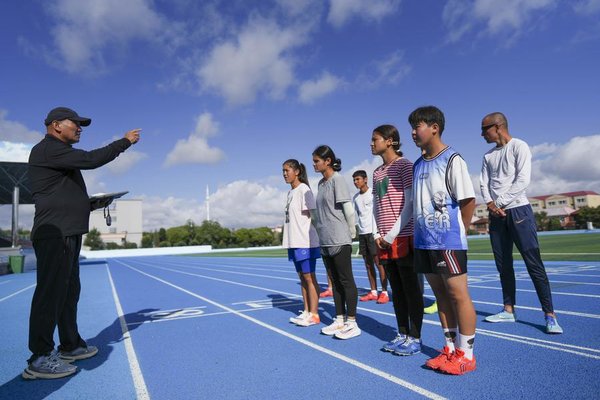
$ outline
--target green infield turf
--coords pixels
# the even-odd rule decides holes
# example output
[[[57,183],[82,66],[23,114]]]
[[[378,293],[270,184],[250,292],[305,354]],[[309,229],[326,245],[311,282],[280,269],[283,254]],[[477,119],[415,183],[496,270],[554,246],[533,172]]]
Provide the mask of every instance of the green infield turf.
[[[544,261],[600,261],[600,233],[582,233],[580,234],[570,234],[544,235],[539,235],[540,247]],[[199,256],[222,257],[287,257],[287,251],[284,249],[269,249],[267,250],[257,249],[228,252],[213,252],[199,255]],[[481,260],[493,260],[490,242],[488,238],[469,238],[469,258]],[[514,251],[516,260],[520,260],[521,258],[515,246]],[[357,254],[357,246],[353,247],[353,255]]]

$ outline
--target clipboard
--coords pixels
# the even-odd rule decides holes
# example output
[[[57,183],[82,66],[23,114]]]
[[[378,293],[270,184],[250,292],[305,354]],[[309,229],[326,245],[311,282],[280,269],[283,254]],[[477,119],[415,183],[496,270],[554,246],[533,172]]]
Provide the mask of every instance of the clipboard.
[[[89,199],[90,201],[105,200],[113,200],[121,197],[128,193],[128,191],[121,191],[123,192],[103,193],[97,193],[90,196]]]

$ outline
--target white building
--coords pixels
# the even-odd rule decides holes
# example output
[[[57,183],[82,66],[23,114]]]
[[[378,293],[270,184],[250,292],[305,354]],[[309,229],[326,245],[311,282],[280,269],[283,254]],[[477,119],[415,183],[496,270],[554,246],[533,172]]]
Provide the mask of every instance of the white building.
[[[143,230],[142,217],[142,200],[123,200],[119,199],[114,201],[108,208],[110,213],[111,221],[111,225],[107,226],[103,208],[96,210],[91,213],[89,222],[90,230],[94,228],[98,230],[104,243],[112,242],[122,246],[125,242],[136,243],[138,247],[141,247],[142,234]]]

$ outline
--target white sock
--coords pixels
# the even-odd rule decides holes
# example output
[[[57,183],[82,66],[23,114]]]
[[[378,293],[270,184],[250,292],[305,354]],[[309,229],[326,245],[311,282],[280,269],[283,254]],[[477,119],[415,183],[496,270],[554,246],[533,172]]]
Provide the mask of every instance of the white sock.
[[[459,343],[458,347],[465,353],[464,357],[468,359],[473,359],[473,355],[474,339],[475,335],[464,335],[460,334],[459,337]]]
[[[345,321],[344,320],[344,315],[337,315],[336,318],[336,322],[341,325],[343,325]]]
[[[452,329],[444,328],[445,345],[448,347],[450,352],[454,352],[455,350],[455,343],[458,331],[457,327]]]
[[[377,290],[371,290],[371,294],[375,295],[376,297],[378,293]]]
[[[387,290],[381,290],[383,291],[380,293],[385,294],[387,295],[387,293],[388,295]]]

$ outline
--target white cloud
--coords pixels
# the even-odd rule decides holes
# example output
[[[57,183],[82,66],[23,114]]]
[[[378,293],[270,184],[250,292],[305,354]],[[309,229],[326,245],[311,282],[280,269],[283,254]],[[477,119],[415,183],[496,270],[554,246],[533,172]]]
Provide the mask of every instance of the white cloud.
[[[120,156],[105,166],[107,169],[114,174],[120,175],[128,171],[136,164],[149,156],[145,153],[133,150],[129,150],[119,155]]]
[[[533,19],[539,18],[541,12],[552,9],[558,4],[558,0],[506,0],[501,3],[494,0],[451,0],[446,3],[443,12],[443,21],[449,31],[449,42],[457,42],[468,32],[472,30],[477,24],[485,24],[487,33],[491,35],[507,35],[509,44],[520,35],[523,29],[529,28]]]
[[[573,5],[575,12],[582,15],[592,15],[596,13],[600,12],[600,0],[580,0]]]
[[[164,165],[169,166],[186,163],[216,163],[224,158],[224,154],[222,150],[218,148],[212,147],[208,144],[208,138],[217,134],[219,128],[219,124],[213,120],[211,113],[205,112],[198,117],[195,129],[187,139],[181,139],[176,142],[175,146],[167,155]]]
[[[342,26],[355,17],[364,19],[368,21],[379,20],[395,12],[398,8],[400,4],[400,0],[330,0],[330,10],[327,19],[329,23],[338,28]]]
[[[289,51],[306,41],[306,33],[301,29],[292,27],[280,28],[275,22],[262,19],[253,19],[234,40],[219,44],[214,47],[203,65],[198,69],[197,74],[204,88],[215,91],[233,105],[240,105],[252,103],[260,92],[273,99],[280,99],[284,97],[286,91],[294,82],[294,61]]]
[[[312,103],[316,100],[334,91],[343,84],[343,80],[325,71],[318,79],[306,81],[299,86],[299,100],[303,103]]]
[[[411,72],[412,68],[409,64],[404,61],[404,51],[397,51],[390,54],[386,57],[382,57],[382,61],[375,62],[370,64],[367,72],[361,74],[356,81],[356,86],[362,87],[369,90],[372,90],[383,85],[396,85]]]
[[[17,162],[28,162],[29,157],[32,147],[30,144],[18,143],[4,141],[0,141],[0,161]]]
[[[73,73],[95,74],[105,70],[107,57],[113,55],[115,48],[122,49],[135,40],[141,40],[154,42],[167,41],[174,41],[173,32],[177,24],[173,22],[167,23],[152,7],[153,3],[148,0],[105,0],[101,1],[89,0],[58,0],[48,5],[48,11],[56,25],[50,29],[58,55],[52,53],[47,56],[51,64]]]
[[[6,110],[0,109],[0,140],[9,142],[28,143],[38,143],[44,136],[38,131],[28,129],[26,126],[18,122],[9,120],[7,119],[8,113]]]

